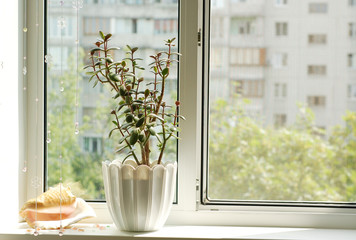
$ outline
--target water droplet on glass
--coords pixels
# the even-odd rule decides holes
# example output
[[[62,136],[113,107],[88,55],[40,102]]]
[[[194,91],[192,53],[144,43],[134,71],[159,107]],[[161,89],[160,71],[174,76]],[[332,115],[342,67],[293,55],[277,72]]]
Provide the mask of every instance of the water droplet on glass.
[[[77,135],[79,134],[79,130],[77,128],[75,131],[76,136]]]
[[[51,143],[51,139],[49,138],[47,138],[46,141],[48,144]]]
[[[37,102],[40,100],[37,98],[34,100]]]
[[[27,166],[23,167],[22,172],[27,172],[27,167],[25,167]]]
[[[62,0],[59,2],[61,7],[62,6],[64,5],[64,1]]]
[[[22,89],[25,91],[28,89],[25,87]]]
[[[25,60],[28,58],[25,56],[22,58]]]
[[[59,180],[62,181],[62,177],[60,177]]]
[[[36,27],[40,26],[38,25],[40,24],[36,23]]]
[[[39,233],[36,229],[33,234],[34,236],[38,236],[39,234]]]
[[[28,31],[27,27],[24,27],[23,30],[23,32],[27,32]]]
[[[60,87],[60,91],[63,92],[64,91],[64,87]]]
[[[23,75],[26,75],[27,73],[27,67],[25,65],[23,68]]]

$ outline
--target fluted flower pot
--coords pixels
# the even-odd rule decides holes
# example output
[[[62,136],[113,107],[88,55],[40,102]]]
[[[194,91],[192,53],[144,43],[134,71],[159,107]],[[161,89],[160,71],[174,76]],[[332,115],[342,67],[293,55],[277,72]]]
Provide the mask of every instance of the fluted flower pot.
[[[107,205],[115,224],[120,230],[129,231],[154,231],[159,229],[163,226],[167,219],[171,209],[175,192],[177,165],[176,163],[156,164],[152,166],[142,165],[138,166],[135,161],[127,160],[123,165],[117,159],[112,162],[107,161],[102,163],[102,167]]]

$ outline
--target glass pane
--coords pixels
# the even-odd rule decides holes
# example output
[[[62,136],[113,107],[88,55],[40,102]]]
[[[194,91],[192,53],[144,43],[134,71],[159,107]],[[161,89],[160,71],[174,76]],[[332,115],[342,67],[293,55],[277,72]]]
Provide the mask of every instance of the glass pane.
[[[215,0],[211,2],[210,23],[209,99],[208,156],[208,197],[211,201],[218,200],[292,202],[356,202],[356,103],[355,99],[356,79],[356,44],[354,30],[356,15],[354,4],[342,4],[332,1],[314,4],[307,0],[287,1],[249,0],[244,1],[228,0]],[[219,37],[220,22],[229,27]]]
[[[46,81],[47,85],[47,104],[46,127],[47,137],[46,186],[50,187],[59,183],[60,175],[60,162],[62,162],[62,179],[65,184],[69,184],[75,194],[89,200],[104,200],[104,191],[101,170],[101,161],[120,159],[115,153],[119,136],[108,137],[110,131],[113,127],[110,111],[116,104],[107,88],[99,85],[93,88],[93,82],[89,82],[83,66],[89,63],[89,49],[93,48],[100,30],[106,34],[110,32],[114,35],[110,42],[111,46],[117,46],[122,49],[112,54],[114,59],[119,60],[126,57],[127,45],[139,48],[135,57],[144,59],[138,64],[146,68],[145,73],[141,73],[147,83],[153,80],[154,76],[148,71],[151,60],[149,56],[166,49],[164,40],[178,37],[178,4],[176,0],[155,1],[151,0],[133,1],[85,1],[83,7],[79,11],[79,23],[76,18],[76,10],[72,5],[74,1],[47,1],[47,53],[48,57]],[[165,91],[167,99],[166,105],[173,105],[177,95],[177,64],[171,68]],[[176,141],[171,141],[166,147],[165,160],[176,160]],[[76,51],[77,29],[77,23],[79,27],[79,47],[78,64],[79,74],[77,83],[77,55]],[[79,134],[75,134],[75,124],[78,120]],[[152,159],[157,158],[157,151],[152,151]],[[171,51],[177,51],[178,45],[176,40],[176,47]],[[78,99],[78,108],[76,108],[76,95]],[[64,2],[62,9],[59,2]],[[76,87],[78,83],[78,93],[76,94]],[[140,85],[146,88],[146,83]]]

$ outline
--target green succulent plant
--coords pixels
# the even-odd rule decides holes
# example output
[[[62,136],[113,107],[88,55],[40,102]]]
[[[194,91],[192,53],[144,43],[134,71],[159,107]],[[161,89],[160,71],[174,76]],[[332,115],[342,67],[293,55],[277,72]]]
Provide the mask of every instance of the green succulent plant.
[[[180,102],[176,100],[174,113],[166,111],[169,107],[164,100],[165,86],[168,77],[170,73],[170,68],[174,62],[179,62],[172,56],[181,54],[172,51],[175,38],[166,40],[164,44],[168,47],[167,51],[160,52],[150,57],[154,60],[149,66],[154,80],[151,82],[146,82],[143,77],[138,76],[139,71],[146,70],[137,63],[142,59],[134,57],[139,48],[127,46],[127,57],[119,61],[115,61],[110,53],[112,51],[120,50],[116,47],[109,47],[109,42],[113,34],[105,34],[100,31],[100,37],[95,43],[96,47],[90,50],[90,58],[91,64],[84,67],[91,70],[86,73],[90,75],[89,82],[94,80],[94,88],[98,83],[108,85],[117,103],[116,107],[110,112],[114,116],[113,127],[109,134],[109,138],[114,134],[120,134],[120,138],[116,152],[124,155],[122,162],[131,157],[136,161],[138,165],[150,165],[153,161],[157,160],[157,164],[161,164],[167,141],[178,138],[179,129],[178,124],[178,118],[184,119],[184,117],[178,114]],[[150,159],[151,148],[153,143],[152,139],[157,139],[157,146],[159,150],[159,155],[158,159]]]

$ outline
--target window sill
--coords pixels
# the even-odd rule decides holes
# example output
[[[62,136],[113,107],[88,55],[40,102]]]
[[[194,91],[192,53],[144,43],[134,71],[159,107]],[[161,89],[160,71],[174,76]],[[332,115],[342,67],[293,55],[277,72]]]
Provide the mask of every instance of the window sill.
[[[63,239],[84,239],[88,240],[95,239],[110,239],[112,238],[130,240],[128,239],[237,239],[244,239],[285,240],[294,239],[305,240],[309,239],[318,240],[332,240],[336,239],[351,240],[356,239],[356,230],[324,229],[300,228],[277,228],[257,227],[203,226],[166,226],[161,230],[154,232],[123,232],[118,230],[111,224],[96,225],[94,224],[75,224],[72,229],[68,229],[64,231]],[[27,228],[27,224],[20,224],[17,228],[0,230],[0,239],[12,240],[13,239],[28,239],[31,234]],[[41,239],[58,239],[58,231],[52,230],[40,230]]]

